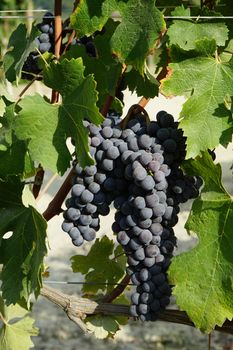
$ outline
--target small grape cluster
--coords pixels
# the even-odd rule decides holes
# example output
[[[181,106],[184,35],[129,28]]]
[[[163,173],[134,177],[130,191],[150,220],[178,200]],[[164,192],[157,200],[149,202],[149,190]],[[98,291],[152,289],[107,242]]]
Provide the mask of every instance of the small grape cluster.
[[[180,168],[180,164],[185,157],[185,139],[182,131],[171,115],[162,110],[157,115],[157,121],[147,122],[142,112],[136,112],[132,118],[121,128],[122,122],[119,116],[109,115],[100,127],[84,122],[89,131],[90,139],[90,151],[96,162],[94,166],[87,167],[83,169],[78,165],[74,166],[76,174],[70,198],[67,202],[67,209],[64,213],[63,231],[68,232],[74,244],[78,246],[85,240],[89,241],[94,239],[96,232],[99,228],[99,215],[108,215],[109,207],[112,202],[116,208],[115,219],[112,227],[127,256],[128,262],[127,272],[136,288],[131,298],[132,302],[130,309],[132,316],[138,317],[142,320],[155,320],[160,312],[168,305],[171,292],[166,273],[171,260],[176,241],[173,229],[178,220],[179,204],[197,196],[202,182],[200,178],[185,175]]]
[[[37,27],[41,33],[39,36],[35,38],[35,45],[36,49],[30,53],[26,60],[22,69],[22,79],[32,80],[41,70],[38,65],[38,60],[40,56],[39,52],[42,54],[46,52],[54,52],[54,15],[50,12],[46,12],[42,19],[42,22],[37,25]],[[93,37],[97,35],[102,35],[104,32],[104,28],[102,31],[98,31],[93,34],[94,35],[89,37],[85,36],[79,39],[74,39],[70,45],[84,45],[86,49],[87,54],[92,57],[96,57],[96,49],[93,42]],[[67,43],[62,43],[62,51],[66,47]],[[65,32],[66,28],[64,28],[63,37],[66,35]]]
[[[86,50],[87,55],[91,57],[97,57],[96,50],[96,48],[93,41],[94,37],[98,35],[103,35],[105,32],[105,27],[103,27],[102,31],[97,31],[91,36],[84,36],[78,39],[76,37],[71,43],[72,47],[74,45],[84,45],[84,46]]]
[[[128,181],[122,180],[120,184],[118,180],[116,189],[112,181],[113,179],[112,174],[116,166],[115,160],[119,157],[120,152],[110,139],[112,137],[119,138],[122,132],[119,124],[121,120],[118,116],[108,116],[100,127],[95,125],[85,122],[85,126],[89,129],[90,153],[96,159],[96,164],[92,166],[88,166],[83,169],[77,163],[74,169],[76,174],[74,178],[71,194],[71,198],[67,200],[66,204],[68,208],[64,214],[65,220],[62,225],[63,230],[69,233],[73,243],[78,246],[82,244],[84,240],[90,241],[94,239],[99,227],[99,215],[108,215],[110,210],[109,206],[115,197],[115,190],[120,187],[125,190]]]
[[[22,69],[22,79],[32,80],[35,75],[39,74],[41,70],[38,65],[39,52],[42,54],[46,52],[54,52],[54,23],[53,14],[47,11],[43,17],[42,22],[37,25],[37,28],[40,30],[41,34],[35,39],[35,43],[36,49],[30,53],[25,62]]]

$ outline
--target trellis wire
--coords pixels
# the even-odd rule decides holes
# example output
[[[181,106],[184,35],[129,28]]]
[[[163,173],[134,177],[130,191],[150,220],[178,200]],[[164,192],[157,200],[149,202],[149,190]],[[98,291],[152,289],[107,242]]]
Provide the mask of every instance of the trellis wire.
[[[220,20],[233,19],[233,16],[164,16],[165,19],[173,19],[177,20],[192,19],[216,19]],[[0,19],[36,19],[39,17],[33,16],[26,16],[28,15],[22,16],[13,15],[5,16],[1,16],[0,14]],[[48,16],[45,18],[51,19],[55,18],[55,16]]]
[[[122,283],[117,283],[99,282],[87,282],[69,281],[48,281],[44,280],[43,283],[46,284],[52,284],[69,285],[76,285],[74,284],[81,285],[98,285],[115,286],[134,286],[134,284],[130,283],[126,284]]]
[[[20,10],[17,9],[13,10],[0,10],[0,13],[15,13],[13,12],[19,13],[23,13],[29,11],[27,10]],[[31,10],[30,8],[30,12],[46,12],[49,10],[45,9],[33,9]]]

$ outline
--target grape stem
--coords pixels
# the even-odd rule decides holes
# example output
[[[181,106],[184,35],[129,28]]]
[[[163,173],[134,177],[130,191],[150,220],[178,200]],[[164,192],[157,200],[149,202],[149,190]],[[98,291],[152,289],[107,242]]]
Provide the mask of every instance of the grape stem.
[[[111,106],[114,99],[114,97],[109,95],[108,97],[107,95],[107,97],[102,108],[101,107],[101,111],[100,111],[103,116],[106,117],[107,114]]]
[[[73,295],[71,296],[63,293],[58,290],[45,286],[41,289],[40,294],[44,297],[64,310],[69,318],[73,321],[86,333],[88,333],[88,327],[83,323],[82,319],[87,315],[103,314],[106,315],[119,315],[126,316],[130,317],[130,310],[128,305],[116,304],[101,302],[94,301],[86,298],[77,297]],[[173,309],[167,309],[162,313],[158,316],[158,320],[177,324],[181,324],[190,326],[195,327],[193,323],[185,312],[179,310]],[[222,327],[216,326],[214,330],[224,333],[233,334],[233,321],[226,320]]]
[[[16,104],[18,104],[23,96],[31,86],[36,80],[40,74],[39,74],[35,76],[23,89],[18,96],[17,101],[16,99]]]
[[[63,53],[65,53],[70,45],[73,39],[75,38],[76,34],[75,30],[70,29],[71,32],[66,45],[64,49]],[[79,4],[80,1],[78,0],[74,2],[74,4],[72,12],[73,13],[76,9]],[[67,21],[67,23],[70,23],[70,17]]]
[[[59,60],[62,41],[62,0],[55,0],[54,10],[55,18],[55,23],[54,40],[55,50],[54,52],[57,60]],[[59,94],[57,91],[53,90],[52,89],[51,102],[52,104],[57,103],[59,99]]]
[[[106,117],[107,114],[109,110],[114,99],[114,97],[109,95],[106,99],[105,102],[100,111],[103,116]],[[126,68],[127,68],[125,64],[123,64],[122,69],[122,71],[119,79],[117,85],[116,90],[117,92],[117,89],[124,75]]]
[[[60,53],[62,40],[62,16],[61,18],[62,12],[62,0],[55,0],[55,5],[54,9],[55,15],[55,38],[54,36],[55,44],[55,55],[57,59],[57,61],[60,57]],[[41,187],[43,183],[44,173],[44,171],[41,165],[39,165],[39,169],[36,174],[35,177],[35,183],[33,186],[32,193],[33,191],[34,198],[37,198],[40,192]],[[59,98],[59,94],[56,90],[52,90],[51,97],[51,103],[53,104],[58,102]],[[38,177],[41,181],[37,181]]]
[[[56,215],[58,215],[62,212],[61,207],[63,202],[69,192],[71,188],[71,181],[74,175],[73,168],[71,170],[64,181],[62,185],[52,200],[49,204],[46,210],[44,211],[43,216],[46,221],[48,221]]]
[[[55,55],[57,59],[57,61],[60,57],[60,52],[62,40],[62,0],[55,0],[55,6],[54,10],[55,16],[55,34],[54,38],[55,42]]]
[[[168,72],[168,61],[167,64],[165,64],[156,78],[159,83],[161,82],[161,80],[165,78]],[[138,103],[141,107],[145,108],[148,103],[150,100],[150,98],[148,98],[142,97]]]
[[[125,276],[119,284],[108,294],[102,299],[103,302],[110,303],[114,300],[120,295],[124,292],[125,289],[128,285],[130,281],[130,277],[127,275],[125,275]]]

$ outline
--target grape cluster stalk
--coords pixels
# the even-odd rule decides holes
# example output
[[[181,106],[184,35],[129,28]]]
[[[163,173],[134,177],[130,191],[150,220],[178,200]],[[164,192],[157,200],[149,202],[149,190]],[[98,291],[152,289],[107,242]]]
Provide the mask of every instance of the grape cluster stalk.
[[[136,288],[131,297],[131,304],[130,311],[132,316],[138,317],[143,321],[156,320],[160,312],[164,310],[170,301],[171,289],[167,276],[167,272],[176,243],[176,239],[173,229],[178,220],[179,204],[198,196],[202,181],[201,177],[192,177],[184,174],[180,166],[185,157],[185,139],[182,131],[172,116],[164,111],[160,111],[157,115],[157,121],[146,122],[142,113],[136,113],[122,130],[122,122],[121,118],[113,113],[109,115],[99,127],[86,121],[84,122],[89,132],[90,153],[95,160],[95,165],[82,168],[75,163],[75,175],[71,192],[71,196],[66,202],[67,208],[64,213],[63,230],[69,234],[74,245],[79,246],[85,241],[92,241],[100,227],[99,220],[100,215],[108,215],[112,202],[116,210],[115,219],[112,225],[112,229],[125,252],[128,264],[127,272]]]

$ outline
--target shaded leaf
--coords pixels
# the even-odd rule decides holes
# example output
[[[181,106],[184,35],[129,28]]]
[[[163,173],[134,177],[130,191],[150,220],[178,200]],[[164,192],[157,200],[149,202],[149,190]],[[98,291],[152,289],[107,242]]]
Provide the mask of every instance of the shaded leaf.
[[[101,108],[109,95],[114,97],[122,69],[122,66],[117,59],[117,58],[112,55],[110,43],[110,39],[119,23],[114,21],[110,19],[106,24],[106,32],[102,35],[96,35],[96,36],[93,42],[95,46],[98,53],[96,57],[90,57],[86,52],[85,45],[77,45],[71,46],[70,50],[66,53],[65,57],[69,59],[81,57],[83,61],[85,68],[85,75],[92,74],[94,75],[94,78],[97,84],[96,89],[98,92],[98,98],[97,105]],[[115,101],[116,104],[116,98]]]
[[[112,50],[119,58],[121,60],[127,64],[130,64],[143,75],[145,60],[149,53],[154,49],[156,42],[159,38],[160,34],[165,30],[165,23],[162,14],[155,6],[154,0],[130,0],[126,3],[122,3],[120,10],[122,20],[120,24],[117,28],[111,40],[112,42]]]
[[[158,95],[159,84],[158,83],[156,79],[150,74],[146,74],[143,76],[139,74],[139,72],[134,69],[131,69],[130,71],[125,74],[125,82],[127,86],[132,93],[136,92],[138,96],[143,96],[146,98],[153,98]]]
[[[32,206],[26,207],[22,204],[21,198],[23,185],[18,178],[14,177],[7,182],[0,181],[0,261],[3,265],[2,276],[2,284],[1,289],[3,294],[3,298],[7,301],[7,304],[15,303],[19,300],[23,298],[28,302],[29,296],[33,293],[38,296],[42,283],[41,276],[43,265],[43,258],[47,252],[46,241],[46,230],[47,224],[40,214]],[[7,239],[2,239],[6,232],[13,232],[12,236]]]
[[[27,28],[25,24],[19,24],[15,31],[11,35],[8,45],[8,50],[3,59],[5,74],[6,78],[11,82],[18,81],[21,75],[21,72],[23,65],[27,58],[30,52],[34,50],[35,46],[34,40],[37,36],[39,31],[34,25],[28,38],[27,35]]]
[[[113,289],[115,283],[117,283],[124,275],[125,271],[125,267],[120,266],[112,257],[114,250],[114,242],[107,237],[103,237],[100,241],[98,238],[86,256],[80,255],[73,256],[71,259],[73,272],[79,272],[85,275],[85,281],[93,283],[90,285],[83,285],[82,291],[88,293],[95,293],[99,290],[105,291],[106,290],[108,291]]]
[[[165,31],[165,23],[162,14],[155,6],[154,0],[129,0],[126,2],[122,1],[110,0],[87,1],[81,0],[75,11],[71,17],[71,25],[76,31],[79,37],[92,34],[97,30],[101,30],[114,10],[120,13],[121,22],[115,31],[111,39],[112,52],[117,55],[121,62],[125,62],[127,64],[132,64],[134,68],[143,74],[145,60],[148,55],[153,49],[162,31]]]
[[[27,171],[28,165],[27,145],[24,141],[20,141],[14,134],[12,127],[15,118],[15,114],[14,112],[17,108],[14,103],[9,101],[4,97],[3,97],[5,108],[3,117],[0,117],[0,122],[2,125],[0,128],[0,178],[4,179],[11,175],[21,175]],[[31,162],[31,170],[32,172],[34,167]]]

